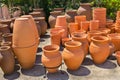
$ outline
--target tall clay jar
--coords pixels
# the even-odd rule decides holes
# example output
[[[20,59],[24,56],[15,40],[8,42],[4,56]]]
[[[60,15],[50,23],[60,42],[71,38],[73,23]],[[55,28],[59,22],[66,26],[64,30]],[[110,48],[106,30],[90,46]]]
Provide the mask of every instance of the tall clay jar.
[[[66,10],[65,16],[66,14],[66,18],[68,23],[76,21],[74,19],[75,16],[77,16],[77,10],[68,10],[67,12]]]
[[[68,28],[70,36],[73,32],[74,32],[78,30],[78,23],[68,23]]]
[[[81,42],[82,43],[82,47],[84,51],[86,57],[87,53],[88,55],[89,43],[87,39],[87,34],[86,33],[74,32],[72,34],[72,40]]]
[[[65,43],[65,47],[62,53],[62,56],[64,60],[65,64],[69,70],[77,70],[80,66],[84,59],[84,51],[82,49],[82,43],[75,41],[70,41]]]
[[[48,71],[49,73],[53,73],[57,72],[59,67],[62,63],[62,56],[59,51],[59,46],[57,45],[47,45],[42,48],[43,52],[42,57],[41,59],[42,63]]]
[[[0,63],[0,66],[2,70],[4,73],[5,74],[12,74],[10,73],[14,72],[14,68],[15,62],[13,54],[10,47],[8,46],[2,46],[1,48],[0,46],[0,50],[2,57],[3,55],[3,58]]]
[[[79,16],[75,16],[75,23],[78,23],[78,29],[81,29],[81,23],[82,21],[86,21],[86,16],[85,15],[81,15]]]
[[[50,27],[50,28],[54,28],[55,26],[57,16],[61,15],[61,11],[52,11],[54,12],[50,12],[49,21],[48,20]]]
[[[92,18],[92,11],[91,4],[89,3],[81,3],[79,9],[78,7],[77,14],[80,15],[86,15],[87,20],[91,20]]]
[[[98,30],[99,28],[99,20],[92,20],[90,21],[90,25],[89,29],[90,31],[94,30]]]
[[[108,57],[110,53],[109,41],[108,43],[109,39],[110,38],[103,36],[95,36],[91,38],[92,41],[89,48],[90,54],[95,64],[101,64],[105,62]]]

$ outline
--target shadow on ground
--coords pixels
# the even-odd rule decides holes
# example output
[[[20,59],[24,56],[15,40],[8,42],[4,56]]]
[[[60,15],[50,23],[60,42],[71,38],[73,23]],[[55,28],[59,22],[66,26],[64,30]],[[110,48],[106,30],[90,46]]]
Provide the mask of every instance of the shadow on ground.
[[[69,73],[76,76],[86,76],[90,74],[91,73],[89,69],[85,67],[81,66],[79,66],[81,67],[77,70],[72,71],[68,69],[67,68],[68,73]]]

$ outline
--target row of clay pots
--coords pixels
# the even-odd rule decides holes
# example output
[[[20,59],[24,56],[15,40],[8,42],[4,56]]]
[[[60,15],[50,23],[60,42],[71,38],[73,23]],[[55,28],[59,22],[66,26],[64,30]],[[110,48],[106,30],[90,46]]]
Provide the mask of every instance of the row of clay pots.
[[[33,17],[29,15],[23,15],[25,16],[21,16],[21,18],[18,18],[15,20],[13,32],[12,45],[13,50],[15,54],[15,55],[17,58],[20,64],[23,69],[28,69],[34,66],[35,61],[36,57],[36,55],[37,47],[39,43],[39,38],[40,40],[38,33],[37,28],[34,21]]]

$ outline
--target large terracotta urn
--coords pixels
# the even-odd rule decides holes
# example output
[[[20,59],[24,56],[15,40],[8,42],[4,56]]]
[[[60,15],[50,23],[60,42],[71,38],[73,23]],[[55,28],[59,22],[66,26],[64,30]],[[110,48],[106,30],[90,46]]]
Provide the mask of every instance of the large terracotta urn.
[[[17,57],[18,60],[23,69],[29,69],[33,67],[35,62],[37,49],[38,44],[38,40],[37,42],[36,37],[34,29],[35,26],[33,26],[34,23],[28,18],[18,18],[15,20],[13,32],[12,44],[13,42],[12,47],[14,52],[16,57]]]
[[[64,59],[65,64],[69,70],[76,70],[80,67],[82,62],[83,62],[84,58],[84,51],[82,49],[82,43],[81,43],[77,41],[70,41],[65,43],[65,47],[62,53],[63,61]]]
[[[89,52],[90,50],[90,54],[95,64],[100,64],[104,63],[107,59],[110,53],[109,41],[108,43],[109,39],[110,38],[103,36],[94,36],[91,38],[92,42],[90,43]]]
[[[8,46],[1,46],[0,48],[0,52],[3,58],[2,59],[0,63],[0,66],[2,70],[4,73],[5,74],[10,74],[14,72],[15,61],[14,58],[11,48]]]
[[[72,34],[72,40],[81,42],[82,43],[82,47],[86,57],[87,53],[88,55],[89,43],[87,39],[87,34],[86,33],[74,32]]]
[[[92,11],[91,4],[89,3],[81,3],[79,9],[78,7],[77,14],[80,15],[86,15],[87,20],[91,20],[92,18]]]
[[[57,45],[52,44],[54,45],[47,45],[42,48],[43,52],[42,57],[41,59],[42,63],[48,71],[50,73],[54,73],[58,71],[58,69],[62,63],[62,57],[60,52],[59,51],[59,46]]]
[[[48,20],[50,27],[50,28],[54,28],[56,23],[56,20],[57,16],[61,15],[61,11],[52,11],[51,13],[50,11],[49,22]]]
[[[77,10],[67,10],[65,14],[66,18],[68,23],[76,21],[74,19],[75,16],[77,16]]]

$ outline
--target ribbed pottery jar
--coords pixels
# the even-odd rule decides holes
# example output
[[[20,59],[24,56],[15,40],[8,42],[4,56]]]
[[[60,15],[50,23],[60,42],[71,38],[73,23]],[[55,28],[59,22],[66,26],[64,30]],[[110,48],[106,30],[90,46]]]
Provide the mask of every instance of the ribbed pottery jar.
[[[60,52],[59,51],[59,46],[57,45],[47,45],[42,48],[43,52],[42,57],[41,59],[42,63],[45,67],[49,73],[54,73],[58,71],[58,69],[62,63],[62,56]]]
[[[69,70],[77,70],[81,65],[84,59],[84,51],[82,49],[82,43],[75,41],[70,41],[65,43],[65,47],[62,53],[62,56],[64,60],[65,64]]]
[[[77,16],[77,10],[67,10],[65,14],[66,18],[68,23],[76,21],[74,19],[75,16]]]
[[[24,18],[28,18],[30,23],[31,23],[32,29],[33,27],[33,32],[35,35],[36,42],[39,44],[40,40],[39,42],[40,39],[37,28],[36,24],[32,16],[30,15],[24,15],[20,17]]]
[[[90,43],[90,47],[89,48],[90,54],[95,64],[100,64],[104,63],[107,59],[110,53],[109,41],[108,43],[109,39],[110,38],[103,36],[95,36],[91,38],[92,42]]]
[[[7,42],[8,41],[12,42],[12,33],[4,33],[2,36],[4,41]]]
[[[74,32],[72,34],[72,40],[81,42],[82,43],[82,47],[86,57],[87,53],[88,55],[89,43],[87,39],[87,34],[86,33]]]
[[[10,31],[8,27],[8,25],[2,24],[0,24],[0,32],[5,33],[10,33]]]
[[[107,21],[106,16],[106,8],[94,8],[93,11],[93,20],[99,20],[100,24],[100,28],[105,28],[106,26],[106,19]]]
[[[91,20],[92,18],[92,8],[90,3],[81,3],[79,9],[78,7],[77,14],[80,15],[86,15],[87,20]]]
[[[0,46],[0,50],[2,57],[3,55],[3,58],[0,63],[0,66],[2,70],[4,73],[5,74],[10,74],[14,72],[15,61],[14,58],[13,54],[10,47],[8,46],[2,46],[1,48]]]
[[[45,20],[45,17],[38,17],[33,19],[35,19],[35,21],[39,21],[39,24],[41,28],[41,35],[44,35],[46,32],[47,28],[47,24]]]
[[[116,52],[117,51],[119,51],[120,49],[120,33],[110,33],[112,34],[108,34],[108,38],[109,37],[111,42],[114,44]]]
[[[56,23],[56,20],[57,16],[61,15],[61,11],[52,11],[51,13],[50,11],[49,22],[48,20],[50,27],[50,28],[54,28]]]

